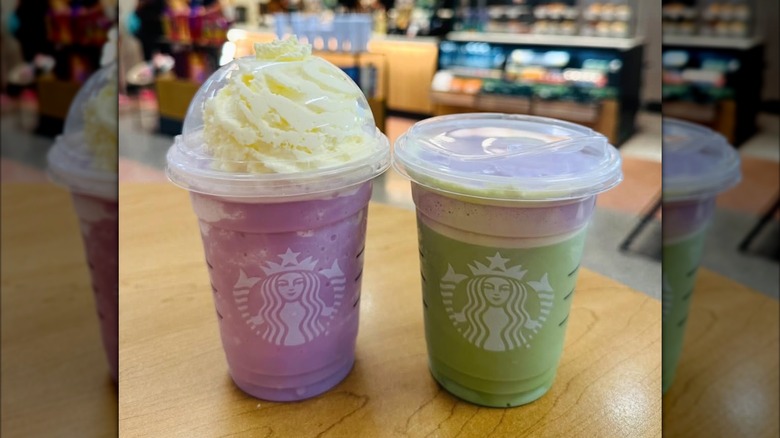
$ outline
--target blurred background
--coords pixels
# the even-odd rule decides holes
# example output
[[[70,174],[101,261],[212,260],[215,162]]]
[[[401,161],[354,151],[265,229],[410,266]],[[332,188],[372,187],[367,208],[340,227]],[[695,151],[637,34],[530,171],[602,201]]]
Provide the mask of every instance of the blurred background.
[[[739,152],[742,180],[737,186],[716,196],[714,214],[704,239],[699,269],[686,272],[687,279],[675,291],[672,281],[663,283],[663,335],[664,379],[677,372],[663,399],[663,433],[664,437],[735,436],[770,437],[780,434],[779,368],[780,356],[780,309],[778,305],[780,189],[780,139],[778,135],[778,2],[774,0],[738,1],[663,0],[662,103],[664,116],[684,119],[720,133]],[[685,258],[675,258],[688,243],[674,243],[664,248],[663,276],[680,270]],[[674,203],[665,204],[665,219],[675,212]],[[679,352],[679,364],[673,362]],[[675,343],[681,350],[673,351]]]
[[[776,298],[778,294],[778,253],[777,240],[778,194],[778,162],[780,155],[778,144],[778,76],[778,2],[765,0],[731,2],[703,1],[664,1],[662,71],[663,112],[665,116],[679,118],[708,127],[720,133],[740,151],[743,180],[740,186],[718,197],[718,210],[711,234],[715,236],[709,244],[703,265]]]
[[[191,97],[213,70],[235,58],[251,54],[253,43],[293,34],[313,45],[316,54],[343,68],[366,93],[378,126],[392,141],[417,121],[434,115],[487,111],[539,115],[572,121],[594,128],[619,146],[625,160],[625,183],[599,198],[600,208],[588,241],[587,266],[655,297],[660,298],[660,247],[641,249],[641,239],[628,239],[633,228],[661,197],[660,143],[661,61],[660,3],[628,0],[612,1],[573,0],[565,2],[526,0],[452,1],[448,0],[348,1],[139,1],[119,1],[121,45],[120,56],[120,177],[123,182],[162,181],[165,152],[180,129]],[[390,170],[375,185],[374,200],[412,209],[409,183]],[[659,229],[657,217],[650,219]],[[625,257],[617,257],[623,246]]]
[[[116,25],[117,1],[76,1],[2,0],[2,11],[0,80],[2,84],[0,130],[1,134],[0,229],[1,268],[0,299],[1,342],[0,437],[92,437],[116,435],[118,394],[109,363],[116,365],[116,258],[117,200],[100,200],[92,196],[72,196],[68,188],[50,183],[46,176],[47,155],[64,129],[84,129],[87,123],[86,107],[100,89],[84,86],[111,52],[116,53],[116,38],[111,40],[109,30]],[[117,98],[106,95],[100,119],[106,121],[109,140],[111,136],[111,101]],[[112,72],[99,85],[116,84],[118,77]],[[65,120],[72,102],[79,102],[68,125]],[[116,192],[116,170],[107,192]],[[116,151],[116,138],[103,146]]]
[[[163,180],[164,155],[173,135],[178,134],[191,96],[212,71],[234,58],[251,54],[252,44],[291,34],[312,43],[317,54],[342,67],[361,87],[369,99],[378,126],[393,140],[415,122],[429,116],[463,112],[492,111],[555,117],[589,126],[607,136],[622,152],[626,182],[601,197],[585,259],[589,267],[658,298],[660,271],[660,247],[661,139],[660,110],[662,101],[669,114],[702,123],[722,133],[741,151],[750,176],[742,186],[721,201],[728,228],[743,230],[745,235],[776,199],[777,135],[778,64],[766,54],[777,52],[777,39],[768,33],[776,16],[776,2],[691,0],[686,2],[568,0],[394,1],[266,1],[232,0],[193,2],[120,0],[121,51],[121,178],[125,181]],[[705,261],[723,272],[769,294],[777,294],[775,265],[729,263],[714,257]],[[375,200],[412,208],[408,183],[389,171],[375,188]],[[745,191],[763,193],[756,197],[745,196]]]
[[[2,141],[0,160],[3,189],[3,354],[12,339],[5,311],[25,298],[24,294],[9,301],[7,290],[30,290],[25,264],[7,253],[50,254],[43,243],[62,243],[61,260],[77,260],[64,254],[82,254],[79,236],[29,245],[35,224],[25,219],[36,215],[59,227],[74,214],[71,205],[58,197],[44,214],[38,205],[24,205],[32,197],[8,191],[19,185],[46,184],[45,158],[55,135],[61,133],[69,104],[88,76],[98,68],[101,50],[111,25],[118,22],[120,181],[132,184],[164,180],[165,153],[179,130],[192,95],[213,71],[231,60],[251,53],[252,44],[291,34],[313,44],[316,54],[340,66],[358,83],[369,99],[377,124],[393,141],[416,121],[435,115],[480,111],[490,111],[547,116],[580,123],[605,134],[619,149],[624,160],[625,182],[601,197],[586,248],[585,266],[659,299],[661,288],[661,114],[690,120],[720,132],[738,149],[742,162],[743,182],[720,196],[701,266],[716,275],[707,284],[748,291],[743,322],[760,309],[772,311],[778,296],[778,129],[779,124],[778,2],[773,0],[281,0],[82,0],[2,0],[0,94]],[[375,185],[374,201],[412,209],[409,183],[389,170]],[[690,332],[707,333],[709,317],[729,320],[725,312],[743,302],[716,301],[724,307],[697,312],[694,300]],[[776,331],[776,318],[753,327],[763,349],[734,337],[733,341],[766,353]],[[84,259],[77,259],[83,276],[71,286],[90,288]],[[3,384],[3,432],[9,425],[7,404],[8,386]],[[706,367],[692,362],[688,374],[707,377]],[[683,392],[673,397],[673,405],[697,393]],[[703,421],[686,409],[690,425]],[[82,320],[97,325],[95,314],[84,314]],[[770,360],[762,363],[762,370],[778,365]],[[3,376],[12,362],[3,360]],[[698,348],[718,351],[705,342]]]

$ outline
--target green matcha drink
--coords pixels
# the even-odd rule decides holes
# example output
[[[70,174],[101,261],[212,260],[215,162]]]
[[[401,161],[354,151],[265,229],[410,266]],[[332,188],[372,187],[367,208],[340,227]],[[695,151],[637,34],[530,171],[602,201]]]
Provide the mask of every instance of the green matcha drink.
[[[663,245],[663,283],[662,287],[663,307],[663,330],[662,343],[663,347],[662,376],[663,392],[667,390],[674,378],[682,347],[683,335],[685,331],[690,303],[695,284],[696,275],[700,261],[706,235],[706,228],[689,237],[676,242]]]
[[[550,215],[565,215],[567,210],[583,209],[590,216],[594,198],[588,198],[586,205],[566,204],[530,211],[538,214],[524,215],[529,209],[515,207],[506,212],[495,211],[505,207],[470,204],[450,199],[414,184],[413,190],[418,208],[418,227],[426,334],[431,372],[448,391],[474,403],[490,406],[515,406],[533,401],[545,393],[552,384],[561,352],[584,242],[586,221],[571,217],[575,229],[544,237],[526,237],[504,233],[492,235],[488,225],[505,216],[515,216],[514,226],[524,231],[536,227],[529,216]],[[479,210],[486,219],[482,226],[459,229],[457,215],[448,215],[425,207],[437,202],[460,205],[460,210]]]
[[[397,141],[394,167],[412,180],[412,192],[417,212],[425,329],[431,374],[446,390],[463,399],[483,406],[510,407],[532,402],[547,392],[553,383],[562,352],[587,226],[593,211],[597,194],[615,186],[622,179],[619,155],[603,136],[581,126],[544,118],[490,114],[467,114],[434,118],[419,123]]]
[[[703,127],[672,119],[665,119],[663,123],[664,142],[663,147],[663,220],[662,339],[662,380],[663,392],[667,391],[673,383],[678,364],[684,356],[683,345],[685,330],[696,281],[696,275],[704,249],[708,226],[711,221],[715,207],[715,197],[719,192],[731,187],[739,181],[739,157],[723,137]]]

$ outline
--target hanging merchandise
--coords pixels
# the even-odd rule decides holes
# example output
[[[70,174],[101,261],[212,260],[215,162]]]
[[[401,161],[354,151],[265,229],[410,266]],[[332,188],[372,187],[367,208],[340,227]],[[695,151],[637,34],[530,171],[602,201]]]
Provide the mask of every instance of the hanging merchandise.
[[[56,45],[71,45],[74,41],[74,37],[72,17],[72,11],[68,1],[64,0],[51,0],[50,5],[46,20],[47,26],[47,39]]]

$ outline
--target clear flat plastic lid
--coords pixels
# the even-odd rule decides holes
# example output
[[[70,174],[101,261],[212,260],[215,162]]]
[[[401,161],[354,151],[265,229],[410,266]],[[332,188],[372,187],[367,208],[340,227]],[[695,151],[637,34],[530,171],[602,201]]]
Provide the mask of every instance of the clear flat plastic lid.
[[[49,175],[55,182],[68,186],[71,190],[106,198],[113,198],[117,196],[118,167],[117,110],[117,64],[113,62],[93,73],[81,87],[71,103],[65,120],[63,132],[56,140],[47,157]]]
[[[397,171],[419,184],[450,193],[494,200],[551,201],[577,199],[595,195],[616,186],[622,179],[620,155],[604,136],[586,127],[549,118],[514,115],[481,113],[435,117],[418,123],[396,141],[393,164]]]
[[[674,200],[691,199],[704,196],[711,196],[731,188],[740,181],[741,176],[739,155],[723,136],[703,126],[671,118],[663,118],[663,200]]]
[[[167,175],[173,183],[191,191],[219,196],[265,198],[292,197],[328,192],[362,183],[379,175],[389,167],[390,151],[387,139],[377,128],[368,102],[358,86],[339,68],[320,58],[309,56],[294,60],[267,60],[249,56],[232,61],[215,72],[203,85],[193,98],[184,121],[182,134],[177,136],[167,155]]]

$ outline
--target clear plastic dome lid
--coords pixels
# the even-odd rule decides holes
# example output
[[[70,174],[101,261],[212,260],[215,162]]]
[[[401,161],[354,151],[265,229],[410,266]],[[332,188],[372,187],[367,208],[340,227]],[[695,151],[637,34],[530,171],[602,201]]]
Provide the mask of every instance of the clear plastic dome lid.
[[[56,182],[67,186],[72,190],[105,198],[116,198],[117,194],[118,141],[117,136],[117,79],[117,64],[112,62],[94,73],[82,86],[71,103],[64,125],[63,133],[57,137],[47,157],[49,175]]]
[[[114,61],[92,74],[79,90],[70,105],[64,124],[63,135],[66,136],[83,132],[86,125],[94,122],[88,119],[91,117],[89,109],[93,102],[103,99],[109,100],[112,96],[116,102],[117,70],[117,66]],[[106,119],[109,119],[111,114],[104,114]],[[116,113],[116,107],[112,111]]]
[[[603,135],[580,125],[542,117],[482,113],[436,117],[418,123],[396,141],[393,165],[402,174],[419,184],[444,192],[493,200],[520,201],[556,201],[585,198],[610,189],[622,181],[621,160],[618,152]]]
[[[740,161],[739,155],[723,136],[703,126],[671,118],[663,118],[663,200],[675,200],[692,199],[704,196],[713,196],[736,185],[741,180]]]
[[[377,128],[368,102],[359,87],[339,68],[320,58],[308,56],[293,60],[281,59],[269,60],[251,56],[234,60],[218,70],[204,83],[191,102],[183,126],[182,134],[176,137],[167,155],[167,175],[173,183],[192,191],[219,196],[265,198],[304,196],[347,188],[373,178],[389,168],[389,145],[387,139]]]

